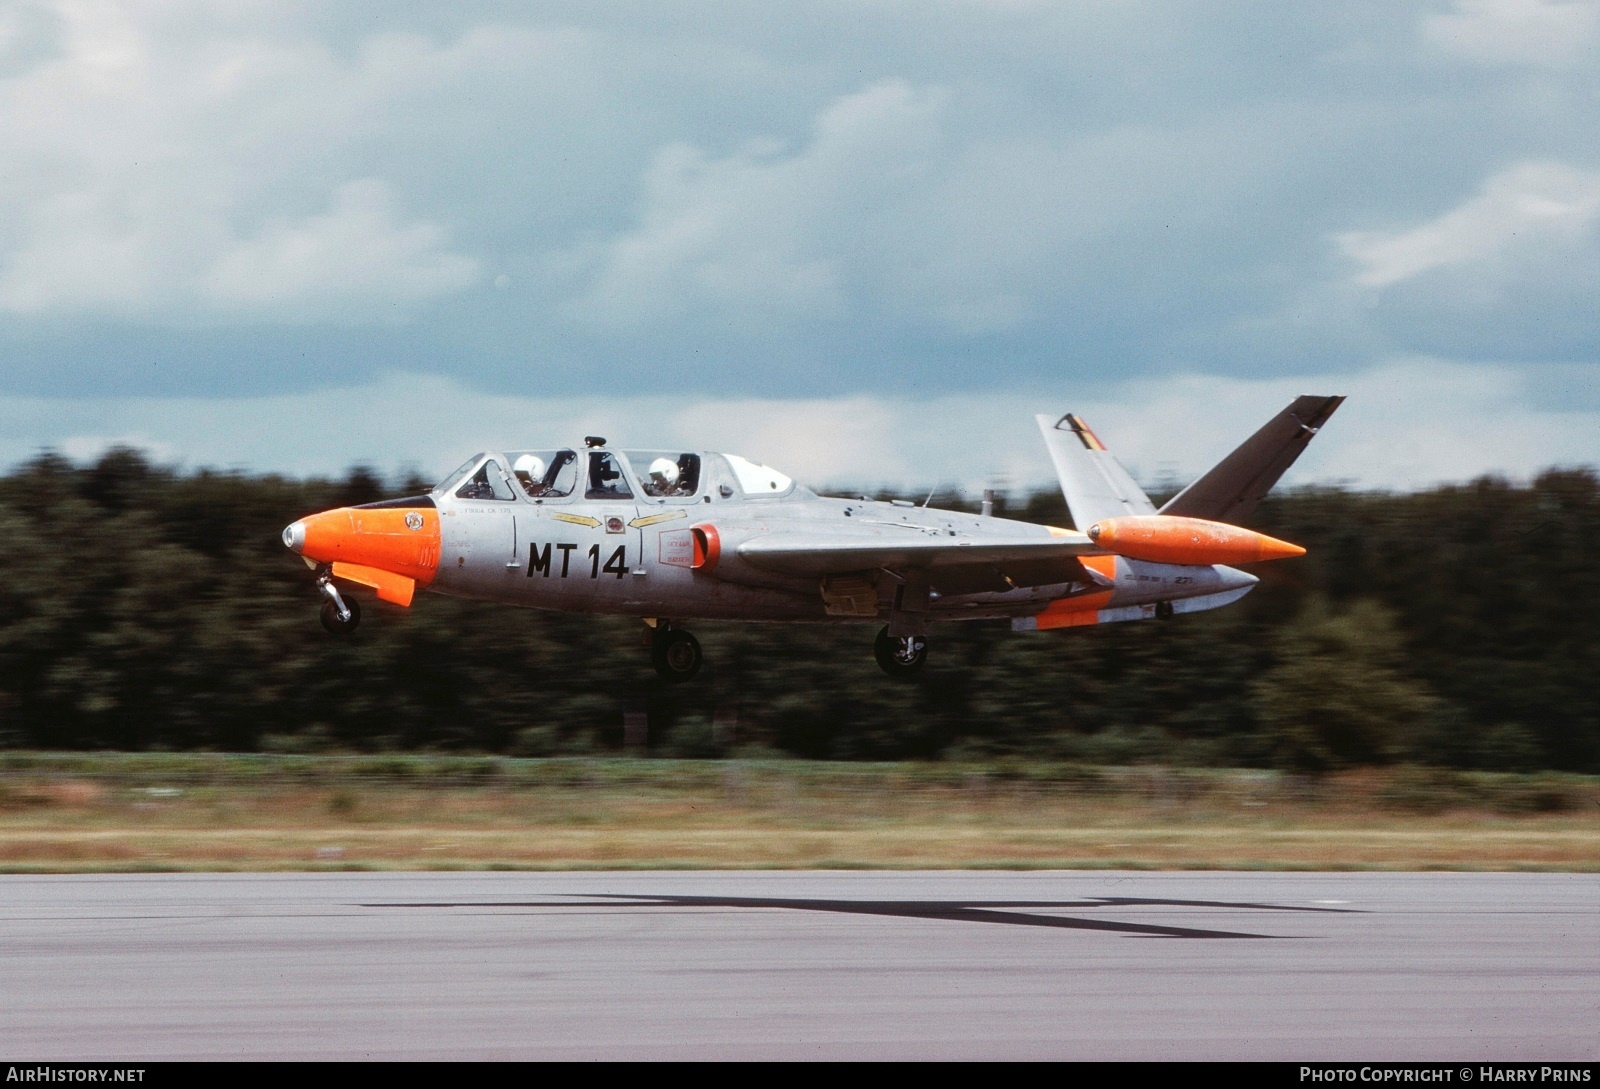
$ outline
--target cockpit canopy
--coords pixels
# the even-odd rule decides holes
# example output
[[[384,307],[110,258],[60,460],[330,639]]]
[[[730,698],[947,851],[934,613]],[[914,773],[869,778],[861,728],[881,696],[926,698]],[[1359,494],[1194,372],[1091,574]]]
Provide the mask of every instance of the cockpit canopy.
[[[747,497],[758,497],[787,494],[795,485],[791,478],[775,470],[736,455],[721,455],[733,471],[740,487]]]
[[[806,491],[785,474],[736,455],[655,450],[613,452],[602,448],[579,452],[569,449],[484,452],[475,455],[433,488],[433,494],[461,499],[499,501],[563,499],[579,494],[589,500],[678,500],[780,497]]]
[[[653,498],[674,498],[693,497],[699,493],[703,462],[700,454],[665,451],[624,451],[623,456],[630,465],[644,495]]]

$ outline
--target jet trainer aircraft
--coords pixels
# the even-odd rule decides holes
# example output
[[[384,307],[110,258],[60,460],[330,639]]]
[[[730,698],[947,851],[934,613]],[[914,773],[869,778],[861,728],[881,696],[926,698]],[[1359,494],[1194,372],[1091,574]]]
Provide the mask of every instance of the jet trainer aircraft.
[[[702,666],[701,648],[684,624],[704,620],[876,622],[875,660],[892,677],[910,677],[923,668],[932,624],[971,619],[1010,619],[1015,631],[1048,630],[1202,611],[1237,601],[1259,580],[1231,565],[1302,555],[1305,549],[1240,526],[1344,399],[1303,395],[1208,472],[1158,509],[1078,416],[1037,416],[1076,529],[1036,525],[988,515],[931,509],[905,501],[823,498],[778,471],[731,454],[676,450],[618,451],[596,436],[577,448],[487,452],[472,456],[428,494],[326,511],[288,525],[282,540],[316,571],[325,628],[342,635],[360,623],[359,604],[339,591],[337,580],[372,588],[382,600],[408,607],[416,589],[531,607],[640,617],[650,627],[653,665],[669,681],[689,680]]]

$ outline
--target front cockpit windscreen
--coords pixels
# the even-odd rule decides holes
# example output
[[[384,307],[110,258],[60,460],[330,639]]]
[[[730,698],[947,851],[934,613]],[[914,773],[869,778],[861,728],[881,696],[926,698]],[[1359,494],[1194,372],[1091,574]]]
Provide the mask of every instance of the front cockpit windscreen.
[[[654,498],[692,498],[699,492],[701,472],[701,457],[694,453],[656,450],[652,451],[626,451],[624,454],[645,495]]]
[[[536,499],[563,497],[571,495],[576,486],[578,477],[578,455],[570,449],[555,450],[507,452],[506,456],[512,467],[513,477],[528,497]]]
[[[432,489],[433,494],[443,495],[451,493],[479,463],[484,458],[485,454],[481,452],[474,455],[445,477]]]
[[[455,496],[462,499],[481,500],[512,501],[515,497],[507,474],[497,459],[490,457],[455,490]]]

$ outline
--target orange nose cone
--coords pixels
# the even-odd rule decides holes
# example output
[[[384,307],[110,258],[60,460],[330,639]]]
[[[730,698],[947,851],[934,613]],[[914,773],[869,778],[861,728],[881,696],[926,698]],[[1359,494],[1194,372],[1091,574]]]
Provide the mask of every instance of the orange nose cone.
[[[1091,526],[1086,533],[1099,547],[1117,555],[1154,562],[1187,565],[1231,564],[1256,562],[1304,555],[1305,548],[1243,528],[1201,519],[1153,515],[1106,519]]]
[[[284,529],[284,544],[314,562],[358,565],[403,576],[423,586],[430,584],[436,572],[440,548],[440,529],[437,511],[431,508],[340,508],[306,517]]]

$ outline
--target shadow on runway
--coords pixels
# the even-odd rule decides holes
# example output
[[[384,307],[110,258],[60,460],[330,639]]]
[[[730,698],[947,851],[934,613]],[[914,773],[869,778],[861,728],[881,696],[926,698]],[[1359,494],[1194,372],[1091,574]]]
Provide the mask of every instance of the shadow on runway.
[[[1094,897],[1060,901],[885,901],[796,898],[665,895],[638,895],[603,893],[563,900],[396,903],[361,904],[367,908],[614,908],[625,907],[656,910],[667,908],[731,908],[776,909],[1111,932],[1142,936],[1199,939],[1264,939],[1287,936],[1104,920],[1024,911],[1019,909],[1098,910],[1131,907],[1192,907],[1214,909],[1335,913],[1350,913],[1353,909],[1256,903],[1121,897]]]

